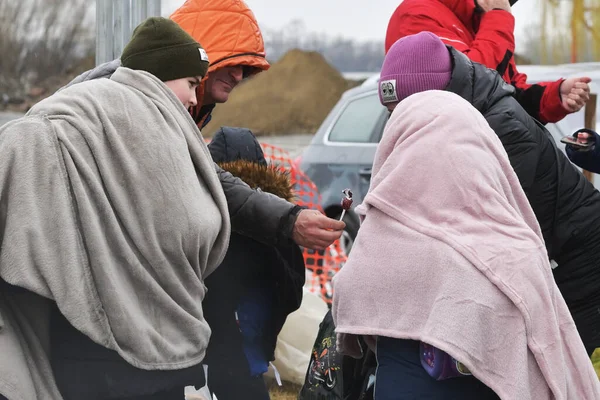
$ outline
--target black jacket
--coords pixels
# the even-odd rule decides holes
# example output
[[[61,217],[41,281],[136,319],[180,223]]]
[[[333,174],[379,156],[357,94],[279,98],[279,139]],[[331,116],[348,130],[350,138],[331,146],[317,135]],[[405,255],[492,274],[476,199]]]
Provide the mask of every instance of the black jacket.
[[[301,249],[291,241],[281,242],[276,245],[267,245],[233,232],[226,256],[220,266],[205,281],[208,291],[203,304],[204,315],[212,331],[204,363],[209,364],[209,377],[214,376],[210,374],[210,370],[218,369],[223,379],[238,374],[248,374],[242,346],[242,337],[236,322],[235,313],[241,298],[247,288],[258,287],[268,294],[272,307],[263,346],[266,357],[273,361],[277,337],[288,315],[300,307],[305,276],[305,266]],[[260,146],[250,131],[245,128],[220,128],[209,145],[212,158],[225,170],[230,171],[252,187],[288,200],[292,199],[292,188],[287,174],[268,166]]]
[[[279,244],[288,242],[292,237],[293,229],[298,213],[303,209],[272,194],[253,190],[237,177],[215,165],[228,205],[232,231],[252,238],[266,244]]]
[[[448,46],[452,56],[453,68],[451,80],[446,90],[456,93],[468,101],[482,113],[501,141],[531,205],[541,227],[549,257],[558,263],[555,276],[559,271],[564,274],[566,265],[578,260],[573,260],[576,248],[583,246],[593,238],[600,238],[600,194],[586,178],[572,165],[568,159],[556,146],[553,138],[543,125],[527,114],[514,97],[514,88],[503,81],[497,72],[469,60],[466,56]],[[597,269],[595,264],[588,267]],[[582,280],[586,274],[580,273]],[[592,282],[580,282],[587,285]]]

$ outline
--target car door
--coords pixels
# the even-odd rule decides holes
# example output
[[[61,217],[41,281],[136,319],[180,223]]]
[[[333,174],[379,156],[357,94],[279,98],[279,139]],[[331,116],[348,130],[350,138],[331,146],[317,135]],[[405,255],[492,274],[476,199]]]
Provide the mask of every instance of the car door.
[[[326,128],[321,146],[310,154],[305,154],[303,164],[308,167],[306,172],[320,190],[324,209],[332,205],[338,205],[341,198],[341,191],[345,188],[353,189],[354,196],[354,204],[359,204],[367,193],[370,184],[371,170],[375,152],[389,113],[380,103],[376,90],[351,96],[342,104],[332,121]]]

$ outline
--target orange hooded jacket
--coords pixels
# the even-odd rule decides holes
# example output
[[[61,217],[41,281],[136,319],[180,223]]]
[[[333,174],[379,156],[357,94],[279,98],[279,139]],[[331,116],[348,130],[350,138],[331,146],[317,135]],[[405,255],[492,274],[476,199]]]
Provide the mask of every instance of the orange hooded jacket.
[[[169,17],[180,26],[202,45],[208,55],[210,65],[207,73],[197,90],[197,96],[198,106],[190,108],[190,113],[200,128],[205,125],[214,105],[203,105],[205,81],[210,73],[220,68],[231,66],[241,65],[252,67],[253,74],[267,70],[270,66],[266,59],[264,41],[256,19],[253,13],[243,0],[187,0],[184,4]]]

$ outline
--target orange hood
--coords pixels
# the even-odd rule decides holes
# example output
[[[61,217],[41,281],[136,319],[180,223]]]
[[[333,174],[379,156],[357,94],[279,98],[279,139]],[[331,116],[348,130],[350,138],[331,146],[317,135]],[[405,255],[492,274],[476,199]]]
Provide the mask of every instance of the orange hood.
[[[265,57],[264,41],[254,14],[242,0],[188,0],[169,17],[199,42],[207,52],[210,63],[207,75],[219,68],[237,65],[243,65],[254,67],[256,72],[267,70],[270,66]],[[203,103],[204,83],[197,89],[198,105],[197,110],[192,110],[192,115],[195,117]],[[202,123],[195,118],[197,123]]]

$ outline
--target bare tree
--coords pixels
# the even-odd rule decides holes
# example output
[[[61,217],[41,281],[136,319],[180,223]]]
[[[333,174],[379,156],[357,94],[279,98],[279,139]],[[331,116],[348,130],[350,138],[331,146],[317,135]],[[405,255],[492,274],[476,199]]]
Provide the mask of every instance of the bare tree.
[[[94,51],[93,21],[90,17],[91,8],[87,0],[29,0],[11,1],[1,0],[0,5],[0,70],[0,95],[7,93],[14,97],[15,93],[22,95],[31,87],[50,77],[64,75],[74,64]]]
[[[570,28],[568,25],[562,28],[558,25],[555,29],[555,32],[551,35],[543,35],[541,25],[532,25],[525,30],[525,51],[520,55],[528,59],[532,64],[546,64],[551,65],[572,62],[572,43],[570,35]],[[582,35],[577,41],[582,48],[578,55],[578,62],[600,61],[600,59],[594,53],[594,39],[591,34]]]
[[[334,67],[343,72],[380,71],[384,56],[384,48],[383,41],[359,41],[349,38],[329,36],[323,33],[309,32],[302,20],[294,19],[279,29],[262,28],[265,43],[267,56],[270,62],[275,62],[288,51],[296,48],[309,51],[316,51],[322,54]]]

